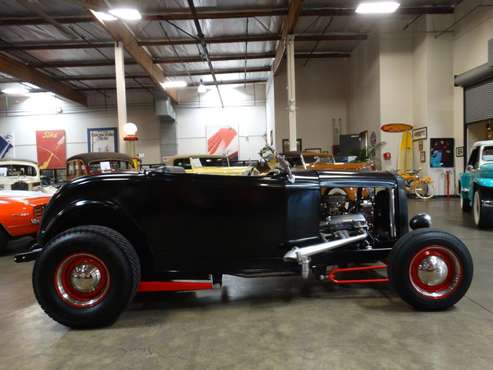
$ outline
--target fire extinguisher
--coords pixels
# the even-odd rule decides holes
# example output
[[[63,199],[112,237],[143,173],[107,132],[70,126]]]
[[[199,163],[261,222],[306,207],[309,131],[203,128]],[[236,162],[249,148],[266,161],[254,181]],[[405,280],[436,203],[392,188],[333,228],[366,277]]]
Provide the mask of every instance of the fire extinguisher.
[[[384,152],[383,155],[384,160],[391,160],[391,153],[389,152]]]

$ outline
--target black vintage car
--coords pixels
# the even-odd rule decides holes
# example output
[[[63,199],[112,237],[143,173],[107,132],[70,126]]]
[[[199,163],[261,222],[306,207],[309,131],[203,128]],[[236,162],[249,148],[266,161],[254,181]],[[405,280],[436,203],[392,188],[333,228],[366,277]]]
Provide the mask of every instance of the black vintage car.
[[[32,251],[15,256],[17,262],[36,260],[33,273],[34,292],[41,306],[54,320],[71,327],[93,327],[111,324],[127,306],[137,292],[206,289],[221,281],[222,274],[227,274],[249,277],[298,274],[304,278],[326,279],[335,283],[370,282],[389,282],[403,299],[417,309],[432,310],[446,309],[461,299],[470,285],[473,273],[472,259],[465,245],[453,235],[430,228],[429,215],[418,215],[411,220],[411,232],[408,227],[407,200],[402,180],[391,173],[307,171],[291,172],[286,165],[260,176],[226,176],[187,174],[181,168],[167,167],[140,173],[105,174],[79,178],[63,186],[53,197],[45,211],[36,245]],[[345,281],[342,277],[346,271],[358,272],[370,269],[387,271],[388,276]],[[355,201],[348,201],[342,189],[359,188]],[[384,263],[377,266],[369,265],[379,261]]]

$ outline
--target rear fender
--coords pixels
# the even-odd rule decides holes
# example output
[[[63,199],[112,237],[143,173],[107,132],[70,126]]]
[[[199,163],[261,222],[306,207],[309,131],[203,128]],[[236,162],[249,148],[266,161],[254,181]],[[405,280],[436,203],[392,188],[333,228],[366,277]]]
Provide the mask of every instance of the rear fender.
[[[88,201],[78,201],[70,204],[57,213],[40,233],[39,238],[40,245],[46,245],[47,242],[58,234],[70,228],[83,225],[96,225],[105,226],[111,228],[125,236],[136,250],[142,265],[142,271],[151,271],[152,255],[144,233],[137,223],[127,211],[120,206],[112,202],[94,201],[86,200]]]

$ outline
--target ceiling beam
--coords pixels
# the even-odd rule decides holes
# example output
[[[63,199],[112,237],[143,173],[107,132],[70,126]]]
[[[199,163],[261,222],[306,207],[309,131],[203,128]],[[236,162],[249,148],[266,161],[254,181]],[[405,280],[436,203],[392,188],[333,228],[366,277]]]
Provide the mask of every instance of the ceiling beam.
[[[154,63],[152,57],[144,47],[138,45],[138,43],[134,36],[124,23],[118,20],[110,22],[106,22],[94,17],[98,22],[112,38],[114,40],[122,43],[128,53],[145,71],[156,85],[160,87],[160,83],[165,81],[166,77],[162,69]],[[84,3],[88,9],[98,9],[101,7],[106,6],[104,0],[89,0]],[[170,98],[176,100],[176,90],[167,89],[166,92]]]
[[[59,96],[83,105],[87,107],[87,97],[83,94],[60,82],[55,81],[50,77],[43,73],[31,68],[20,62],[0,53],[0,72],[6,74],[23,81],[24,82],[28,82],[41,88],[52,92]]]
[[[281,34],[281,39],[277,47],[274,60],[272,66],[272,71],[275,75],[277,71],[285,53],[286,49],[286,39],[288,34],[292,34],[295,28],[302,9],[303,4],[303,0],[291,0],[289,4],[289,8],[287,16],[284,20],[282,25]]]
[[[91,67],[110,66],[114,65],[114,61],[110,60],[74,60],[72,61],[62,61],[36,62],[28,63],[27,65],[32,68],[60,68],[83,67]],[[177,57],[155,58],[152,61],[157,64],[174,64],[189,63],[204,62],[203,58],[199,56],[189,56],[185,57]],[[351,53],[346,51],[322,51],[317,53],[312,57],[319,58],[345,58],[350,57]],[[210,57],[211,61],[224,61],[245,60],[245,54],[225,54],[223,55],[211,55]],[[246,55],[246,59],[271,59],[275,57],[274,52],[266,52],[264,53],[250,53]],[[308,54],[308,52],[296,52],[296,58],[305,58]],[[125,65],[136,65],[137,63],[133,60],[126,60]]]
[[[286,16],[289,10],[285,8],[261,8],[239,9],[226,9],[222,10],[201,8],[198,12],[198,19],[219,19],[276,16]],[[441,14],[450,14],[454,12],[454,6],[446,5],[433,5],[429,5],[410,7],[403,6],[398,9],[397,14],[406,15]],[[190,12],[181,10],[168,10],[142,14],[145,21],[175,20],[192,20],[193,16]],[[355,8],[345,8],[323,7],[321,8],[307,8],[302,10],[301,16],[355,16]],[[45,18],[33,16],[25,17],[17,17],[5,16],[0,18],[0,25],[33,25],[50,24]],[[52,20],[60,24],[83,23],[95,21],[91,16],[83,14],[83,15],[52,17]]]
[[[243,79],[239,80],[231,80],[217,81],[217,85],[244,84],[261,83],[265,83],[268,79],[248,79],[246,80]],[[115,87],[95,87],[93,88],[81,88],[77,91],[98,91],[115,90]],[[142,85],[140,86],[130,86],[125,88],[131,90],[138,89],[149,89],[155,87],[151,85]],[[216,82],[212,81],[208,82],[203,82],[204,85],[211,86],[216,85]],[[187,85],[190,87],[198,86],[200,83],[194,83]]]
[[[92,41],[33,41],[10,43],[3,45],[0,42],[0,51],[31,50],[46,50],[79,49],[104,48],[110,48],[114,47],[114,41],[108,40],[96,40]],[[281,35],[273,34],[262,34],[258,35],[221,36],[205,38],[205,43],[210,44],[256,42],[277,41],[281,39]],[[364,33],[344,33],[334,32],[325,34],[302,34],[296,36],[296,41],[325,41],[366,40],[369,36]],[[198,44],[198,41],[191,38],[177,39],[169,39],[164,38],[158,39],[140,40],[136,42],[140,46],[164,46]]]
[[[219,99],[222,107],[224,108],[224,105],[221,93],[219,89],[217,80],[212,62],[205,39],[205,35],[204,35],[200,24],[195,6],[193,0],[188,0],[189,9],[193,15],[193,20],[202,51],[203,56],[208,65],[212,78],[216,87]]]

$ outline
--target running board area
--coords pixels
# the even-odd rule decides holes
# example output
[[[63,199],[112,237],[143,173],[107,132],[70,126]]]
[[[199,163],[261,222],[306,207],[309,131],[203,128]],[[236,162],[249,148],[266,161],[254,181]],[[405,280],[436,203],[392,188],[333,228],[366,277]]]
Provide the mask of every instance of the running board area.
[[[386,278],[381,278],[359,279],[346,279],[342,280],[337,278],[337,274],[340,273],[356,272],[373,271],[384,269],[387,269],[387,265],[374,265],[370,266],[364,266],[345,268],[340,268],[336,267],[329,271],[327,275],[327,280],[332,283],[341,285],[346,284],[356,284],[379,283],[388,283],[390,279]]]
[[[213,280],[171,280],[169,281],[141,281],[137,290],[138,293],[158,292],[185,291],[192,291],[213,289]]]

